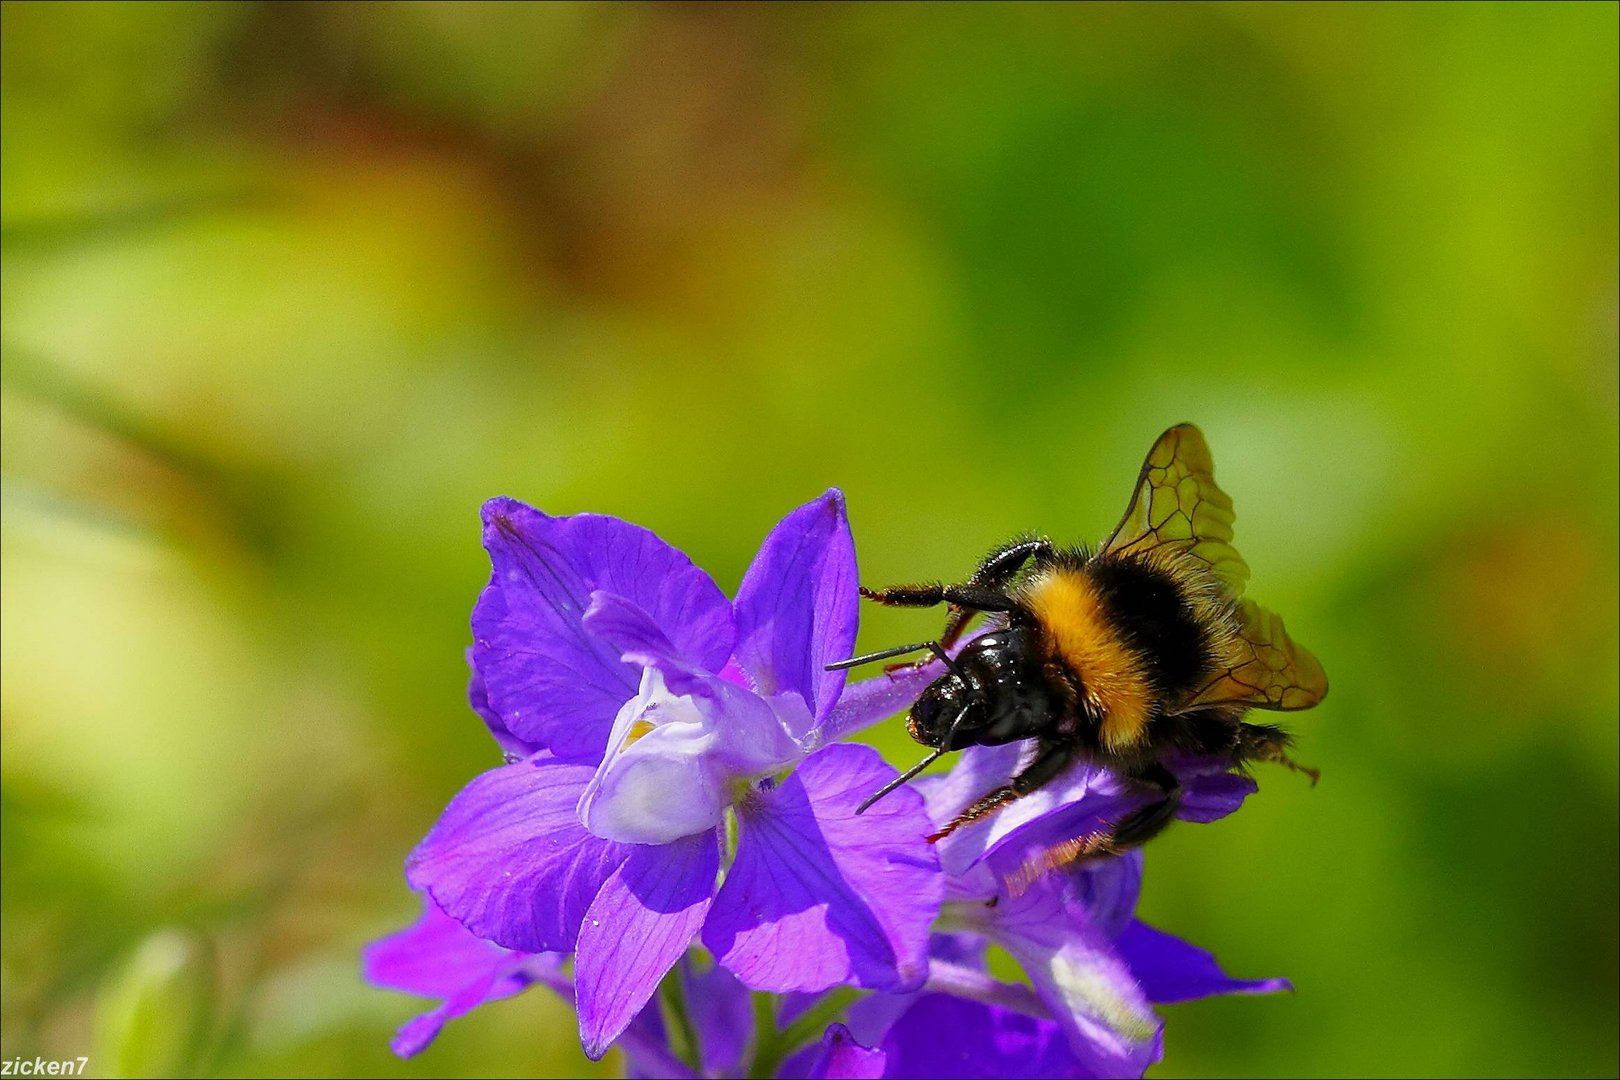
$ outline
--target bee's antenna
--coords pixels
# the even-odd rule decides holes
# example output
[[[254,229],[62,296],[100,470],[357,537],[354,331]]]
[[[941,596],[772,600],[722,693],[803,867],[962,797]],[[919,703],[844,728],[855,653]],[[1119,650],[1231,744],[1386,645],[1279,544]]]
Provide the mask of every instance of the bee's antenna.
[[[946,752],[943,746],[867,798],[855,811],[856,815],[862,814],[874,803],[912,779]]]
[[[941,661],[952,674],[962,677],[962,671],[940,642],[936,640],[895,647],[831,663],[824,666],[825,671],[843,670],[868,663],[924,650],[929,650]]]
[[[880,660],[908,654],[930,648],[938,643],[930,642],[923,642],[891,648],[824,665],[826,671],[842,670]]]
[[[858,817],[877,801],[912,779],[944,754],[950,746],[957,728],[967,715],[968,707],[964,706],[957,714],[939,748],[865,800],[855,811]]]

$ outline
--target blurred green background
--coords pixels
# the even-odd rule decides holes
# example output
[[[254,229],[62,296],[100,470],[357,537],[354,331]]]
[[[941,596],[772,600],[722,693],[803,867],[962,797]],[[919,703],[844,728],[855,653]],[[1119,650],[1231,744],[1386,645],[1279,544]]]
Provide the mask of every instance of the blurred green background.
[[[1193,419],[1208,433],[1259,597],[1325,660],[1334,693],[1291,724],[1322,785],[1270,769],[1245,812],[1216,825],[1177,827],[1149,849],[1144,916],[1215,951],[1235,974],[1291,976],[1297,995],[1170,1007],[1162,1075],[1616,1074],[1618,1051],[1616,5],[1126,6],[271,4],[5,4],[3,42],[3,1056],[92,1057],[90,1074],[149,1069],[235,1074],[526,1075],[589,1070],[566,1008],[538,991],[459,1020],[422,1059],[396,1062],[385,1042],[418,1003],[359,982],[358,947],[416,915],[400,863],[454,791],[497,755],[463,700],[468,611],[487,574],[476,514],[484,497],[511,493],[554,513],[606,511],[655,528],[733,589],[767,527],[830,484],[847,492],[866,581],[962,576],[993,542],[1025,528],[1094,541],[1118,519],[1140,459],[1162,428]],[[863,644],[911,640],[935,615],[869,611]],[[916,755],[895,723],[874,738],[899,762]]]

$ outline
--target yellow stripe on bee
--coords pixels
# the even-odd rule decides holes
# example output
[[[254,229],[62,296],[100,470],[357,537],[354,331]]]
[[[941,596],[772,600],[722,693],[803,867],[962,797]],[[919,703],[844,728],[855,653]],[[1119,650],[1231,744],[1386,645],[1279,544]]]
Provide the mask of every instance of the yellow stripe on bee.
[[[1030,581],[1021,598],[1032,609],[1058,657],[1078,675],[1087,701],[1102,718],[1100,736],[1105,749],[1116,751],[1134,746],[1144,738],[1151,711],[1152,691],[1139,656],[1124,642],[1109,621],[1102,599],[1082,570],[1056,569],[1044,572]]]

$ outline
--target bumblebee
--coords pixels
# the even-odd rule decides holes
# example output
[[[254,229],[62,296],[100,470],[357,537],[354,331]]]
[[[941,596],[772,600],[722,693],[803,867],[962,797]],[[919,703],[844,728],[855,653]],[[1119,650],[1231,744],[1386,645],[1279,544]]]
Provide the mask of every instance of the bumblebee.
[[[989,552],[966,583],[906,585],[860,592],[876,603],[905,607],[949,606],[945,627],[939,638],[855,657],[828,667],[845,668],[926,650],[947,669],[909,709],[908,731],[935,752],[864,802],[858,813],[909,780],[946,751],[1033,739],[1033,753],[1011,782],[979,798],[929,839],[933,843],[1051,782],[1077,762],[1106,768],[1152,792],[1152,801],[1099,832],[1073,840],[1048,854],[1048,866],[1119,853],[1155,837],[1173,818],[1181,800],[1181,786],[1162,760],[1171,753],[1223,758],[1235,768],[1256,761],[1274,761],[1318,779],[1316,772],[1289,759],[1289,736],[1276,725],[1245,720],[1251,709],[1294,711],[1315,706],[1327,694],[1327,677],[1314,655],[1288,638],[1281,619],[1243,595],[1249,569],[1233,546],[1233,503],[1215,483],[1211,453],[1198,427],[1182,423],[1161,435],[1146,458],[1122,521],[1096,550],[1058,547],[1046,538],[1020,538]],[[973,617],[988,614],[991,628],[952,653]]]

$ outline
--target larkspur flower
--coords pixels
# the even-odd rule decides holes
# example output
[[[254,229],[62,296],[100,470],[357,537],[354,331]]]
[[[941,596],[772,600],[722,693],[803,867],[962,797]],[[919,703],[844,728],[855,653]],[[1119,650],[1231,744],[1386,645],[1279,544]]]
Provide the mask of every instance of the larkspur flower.
[[[421,920],[366,950],[364,970],[373,983],[434,998],[440,1004],[402,1027],[393,1045],[404,1056],[421,1051],[448,1021],[483,1003],[541,985],[574,1000],[587,1053],[622,1047],[630,1077],[1139,1077],[1160,1054],[1163,1027],[1151,1006],[1221,993],[1276,991],[1284,980],[1233,980],[1204,952],[1135,919],[1142,853],[1067,866],[1061,845],[1127,815],[1148,797],[1104,770],[1081,767],[933,846],[922,838],[1014,772],[1026,746],[969,747],[948,774],[921,779],[855,820],[858,801],[897,774],[870,750],[833,741],[905,708],[940,671],[933,663],[848,686],[825,665],[850,654],[855,631],[855,560],[840,496],[832,491],[788,515],[768,536],[732,603],[682,554],[638,526],[594,515],[555,519],[508,499],[485,505],[485,538],[494,572],[474,611],[469,699],[508,760],[459,793],[408,862],[407,878],[424,895]],[[1208,822],[1236,810],[1255,784],[1218,759],[1169,760],[1185,792],[1178,816]],[[984,962],[991,944],[1018,960],[1030,983],[1000,982]]]
[[[920,796],[911,792],[857,819],[853,813],[863,796],[897,774],[872,749],[825,744],[833,734],[890,713],[931,676],[926,671],[844,694],[844,675],[824,668],[852,651],[857,618],[854,551],[841,496],[834,490],[789,514],[768,536],[731,604],[703,571],[648,530],[596,514],[556,519],[508,498],[486,504],[484,537],[494,571],[474,611],[472,701],[512,761],[475,779],[457,795],[407,863],[407,879],[475,937],[519,953],[572,952],[581,1039],[594,1058],[624,1031],[698,934],[718,963],[755,991],[817,992],[838,984],[904,991],[926,978],[926,941],[943,889]],[[734,857],[719,883],[728,814],[738,823]]]

